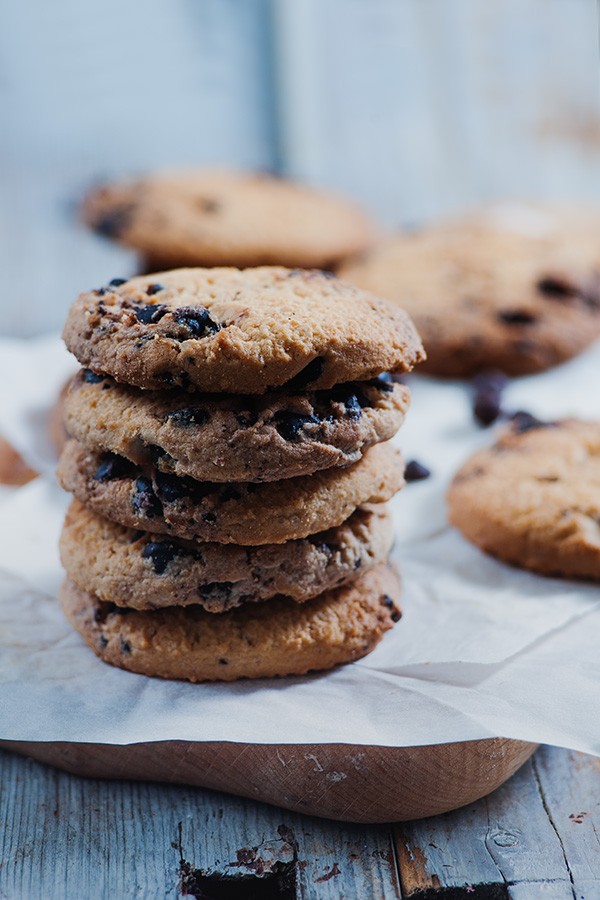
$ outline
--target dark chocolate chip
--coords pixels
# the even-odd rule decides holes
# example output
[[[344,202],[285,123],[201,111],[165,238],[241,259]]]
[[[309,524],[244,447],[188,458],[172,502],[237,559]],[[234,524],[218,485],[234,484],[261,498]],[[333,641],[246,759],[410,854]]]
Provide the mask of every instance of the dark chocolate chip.
[[[502,401],[502,392],[509,380],[500,370],[488,370],[480,373],[472,380],[476,391],[473,402],[473,413],[475,418],[480,424],[487,426],[493,423],[501,415]]]
[[[135,486],[135,492],[130,500],[134,511],[149,518],[162,515],[162,505],[159,499],[155,493],[151,482],[147,477],[143,476],[136,479]]]
[[[117,287],[122,285],[126,283],[128,279],[120,278],[112,278],[108,283],[108,287]]]
[[[118,238],[128,226],[134,209],[132,205],[125,205],[114,209],[104,214],[95,221],[92,226],[95,231],[103,236]]]
[[[426,479],[431,475],[431,471],[426,467],[417,461],[416,460],[412,460],[407,463],[405,468],[404,477],[407,483]]]
[[[174,502],[183,499],[188,498],[196,502],[200,501],[207,495],[218,492],[221,486],[210,482],[200,482],[186,476],[177,476],[160,472],[155,472],[155,482],[158,495],[164,502]]]
[[[153,283],[148,286],[146,290],[146,294],[151,296],[161,291],[166,289],[165,286],[159,283]]]
[[[499,320],[506,324],[513,325],[525,325],[534,323],[538,318],[532,313],[525,310],[507,310],[498,312],[497,317]]]
[[[393,600],[388,594],[382,596],[382,601],[385,606],[392,611],[391,614],[391,618],[393,622],[400,621],[401,615],[395,604]]]
[[[161,540],[159,541],[149,541],[144,547],[142,553],[142,558],[151,560],[155,573],[160,575],[164,573],[170,562],[177,556],[183,555],[185,552],[183,548],[173,540]]]
[[[344,385],[335,387],[330,394],[331,401],[343,404],[345,408],[345,414],[352,419],[357,419],[361,417],[363,408],[370,405],[366,397],[360,389],[358,385]]]
[[[500,393],[507,386],[509,379],[502,371],[494,369],[489,369],[481,372],[473,378],[473,385],[477,391],[495,390]]]
[[[526,411],[516,411],[510,418],[512,424],[512,428],[515,433],[520,434],[536,429],[541,428],[551,427],[554,423],[541,420],[530,413]]]
[[[126,654],[130,654],[132,649],[130,643],[122,638],[120,640],[120,646],[121,652],[125,653]]]
[[[319,424],[318,416],[312,415],[303,415],[284,410],[279,410],[274,417],[275,426],[279,434],[287,441],[294,441],[300,438],[300,433],[307,424]]]
[[[159,322],[165,315],[168,311],[168,307],[161,304],[147,304],[133,308],[138,321],[144,324],[153,324]]]
[[[392,375],[388,372],[383,372],[366,383],[370,386],[375,387],[386,392],[391,392],[393,389],[394,380]]]
[[[323,371],[325,361],[323,357],[318,356],[311,361],[301,370],[297,374],[287,381],[286,386],[287,390],[301,390],[319,378]]]
[[[217,517],[215,513],[209,512],[202,515],[202,517],[203,521],[208,524],[212,524],[216,523],[217,519]]]
[[[572,298],[578,295],[578,289],[572,284],[565,280],[554,276],[549,276],[541,279],[537,282],[537,288],[539,292],[552,299],[559,299]]]
[[[123,457],[112,453],[105,453],[94,474],[94,480],[103,482],[126,477],[131,476],[133,470],[133,466],[131,462]]]
[[[201,408],[185,408],[171,412],[167,414],[166,420],[177,426],[187,427],[193,425],[204,425],[210,418],[208,411]]]
[[[147,449],[151,460],[153,464],[157,464],[160,460],[166,457],[172,458],[164,449],[156,445],[147,445]]]
[[[82,369],[82,380],[87,383],[91,383],[92,384],[102,382],[106,376],[98,374],[87,368]]]
[[[202,338],[216,333],[221,330],[221,325],[212,319],[208,310],[200,305],[196,307],[182,307],[173,311],[173,316],[176,322],[187,329],[193,338]]]
[[[473,414],[475,419],[483,426],[489,426],[499,418],[501,411],[501,396],[499,392],[491,390],[478,392],[473,400]]]

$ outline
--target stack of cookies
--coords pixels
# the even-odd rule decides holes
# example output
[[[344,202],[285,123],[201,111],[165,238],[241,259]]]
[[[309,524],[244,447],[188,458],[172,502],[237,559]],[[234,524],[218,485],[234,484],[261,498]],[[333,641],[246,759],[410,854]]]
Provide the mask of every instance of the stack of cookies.
[[[385,502],[404,484],[400,452],[388,442],[402,423],[409,404],[409,391],[393,374],[407,371],[424,356],[411,319],[401,310],[321,272],[267,267],[252,269],[184,269],[122,281],[82,295],[71,309],[65,329],[65,342],[83,366],[65,401],[69,438],[59,464],[59,481],[74,495],[61,540],[61,555],[68,577],[60,597],[68,619],[102,660],[138,673],[197,681],[300,674],[355,660],[369,652],[398,618],[399,579],[387,561],[394,533]]]

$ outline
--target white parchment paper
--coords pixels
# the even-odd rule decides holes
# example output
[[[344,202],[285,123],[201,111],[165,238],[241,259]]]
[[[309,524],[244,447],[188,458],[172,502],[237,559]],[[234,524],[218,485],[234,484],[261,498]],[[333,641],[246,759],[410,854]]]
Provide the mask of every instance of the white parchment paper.
[[[600,755],[600,589],[595,585],[538,577],[498,563],[480,553],[447,525],[443,495],[452,472],[475,449],[493,440],[493,430],[481,430],[472,421],[468,390],[464,385],[413,377],[413,410],[396,440],[408,459],[415,457],[433,470],[430,480],[409,485],[392,502],[397,528],[396,559],[404,575],[404,617],[370,657],[332,672],[305,677],[197,686],[139,676],[102,664],[65,622],[55,597],[62,576],[56,545],[68,497],[52,482],[53,456],[44,426],[52,400],[74,365],[55,336],[26,342],[0,340],[0,430],[44,475],[26,487],[0,492],[0,738],[33,741],[81,741],[121,743],[172,739],[277,743],[341,742],[403,746],[501,736],[562,745]],[[598,345],[577,360],[543,375],[515,380],[506,394],[506,406],[551,418],[569,415],[600,418],[600,349]]]

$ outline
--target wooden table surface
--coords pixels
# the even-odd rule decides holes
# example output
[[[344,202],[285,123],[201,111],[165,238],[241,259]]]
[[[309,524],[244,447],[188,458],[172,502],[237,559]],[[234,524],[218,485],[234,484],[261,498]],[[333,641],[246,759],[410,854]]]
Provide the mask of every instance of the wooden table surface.
[[[573,752],[543,747],[510,781],[491,796],[454,813],[402,825],[358,826],[311,818],[246,800],[195,788],[77,778],[7,752],[0,752],[0,898],[11,900],[83,900],[101,898],[156,898],[188,896],[202,898],[266,898],[333,900],[356,898],[497,898],[559,900],[600,898],[600,760]]]

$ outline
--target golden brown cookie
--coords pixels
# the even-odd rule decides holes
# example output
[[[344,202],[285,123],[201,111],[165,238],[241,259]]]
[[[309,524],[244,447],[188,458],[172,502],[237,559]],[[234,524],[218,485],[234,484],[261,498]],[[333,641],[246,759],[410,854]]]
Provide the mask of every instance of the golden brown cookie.
[[[302,603],[353,579],[386,560],[393,540],[393,523],[387,507],[383,504],[358,509],[342,525],[301,540],[290,540],[283,544],[246,547],[213,543],[196,543],[127,528],[98,516],[75,499],[69,508],[61,537],[61,560],[69,578],[81,588],[93,594],[100,600],[137,609],[155,609],[173,606],[200,605],[209,612],[220,613],[246,603],[268,600],[281,595]]]
[[[423,340],[428,358],[423,371],[450,377],[469,376],[484,369],[496,368],[511,376],[542,371],[576,355],[600,335],[600,217],[546,211],[537,213],[529,230],[492,215],[466,218],[388,239],[361,258],[342,267],[339,275],[360,287],[399,304],[411,315]]]
[[[290,391],[329,388],[341,382],[370,380],[383,372],[407,371],[423,358],[422,344],[412,322],[402,310],[321,272],[266,267],[255,269],[183,269],[121,282],[120,278],[103,288],[82,294],[70,310],[64,332],[65,342],[83,366],[131,385],[153,390],[178,386],[191,390],[237,394],[259,394],[278,386]]]
[[[207,481],[229,482],[274,481],[356,463],[371,445],[391,438],[401,425],[408,407],[410,394],[407,387],[393,382],[389,374],[364,382],[344,384],[326,391],[274,392],[258,397],[222,395],[191,394],[180,391],[147,392],[119,384],[112,379],[84,369],[76,378],[65,401],[66,425],[70,434],[86,446],[116,453],[142,465],[154,463],[160,471]]]
[[[129,527],[196,540],[252,546],[282,542],[307,536],[340,525],[361,505],[386,501],[402,487],[404,466],[401,455],[389,442],[372,447],[360,461],[349,467],[333,469],[279,482],[229,484],[200,482],[159,472],[156,468],[138,467],[119,456],[95,452],[74,441],[68,441],[60,460],[57,473],[62,486],[98,514]]]
[[[509,563],[544,574],[600,579],[600,423],[572,419],[544,424],[521,413],[494,446],[475,453],[456,474],[448,493],[449,516],[452,523],[471,541],[485,551]]]
[[[84,221],[97,232],[139,252],[146,260],[147,271],[190,266],[235,266],[280,265],[309,268],[331,268],[344,257],[364,249],[372,243],[377,232],[371,220],[351,203],[327,193],[265,174],[206,170],[154,174],[139,180],[105,185],[90,192],[82,208]]]
[[[246,606],[218,615],[212,615],[199,607],[175,608],[144,612],[128,610],[111,603],[104,603],[66,580],[60,598],[66,617],[95,653],[105,662],[140,674],[193,681],[231,681],[239,679],[297,675],[330,668],[359,659],[374,649],[384,634],[400,617],[398,603],[400,587],[395,571],[383,565],[368,572],[352,583],[327,592],[302,605],[283,598]]]

